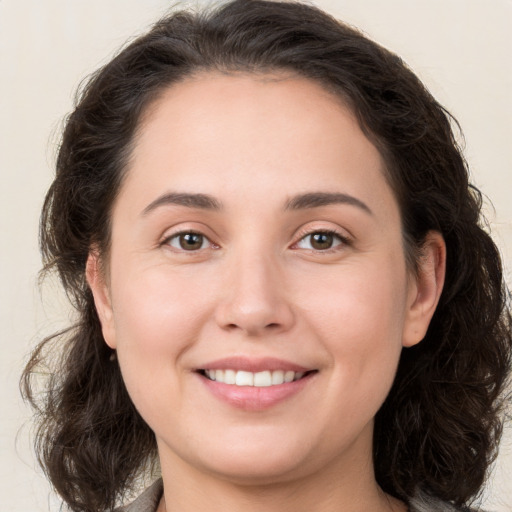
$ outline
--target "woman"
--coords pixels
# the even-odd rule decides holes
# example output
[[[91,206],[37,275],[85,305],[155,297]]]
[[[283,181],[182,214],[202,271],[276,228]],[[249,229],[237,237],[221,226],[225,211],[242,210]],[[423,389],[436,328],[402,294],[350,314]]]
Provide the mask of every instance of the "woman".
[[[464,510],[479,493],[499,442],[512,349],[510,318],[497,248],[480,225],[480,193],[468,183],[467,167],[452,133],[449,116],[396,56],[313,7],[295,3],[237,0],[209,13],[173,13],[125,49],[90,80],[67,123],[57,163],[57,174],[43,208],[41,238],[46,270],[56,269],[80,316],[76,326],[52,339],[63,343],[62,356],[48,383],[42,404],[38,446],[43,467],[62,498],[75,511],[113,510],[139,478],[157,465],[162,477],[127,510],[318,510],[383,511]],[[55,358],[48,339],[36,350],[24,374],[26,395],[35,403],[30,377],[41,362]]]

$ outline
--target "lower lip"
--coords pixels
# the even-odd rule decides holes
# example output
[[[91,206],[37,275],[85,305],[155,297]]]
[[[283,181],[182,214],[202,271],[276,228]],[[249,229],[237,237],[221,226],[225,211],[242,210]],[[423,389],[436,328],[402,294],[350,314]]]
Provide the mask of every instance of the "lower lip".
[[[298,394],[311,380],[315,373],[311,373],[296,381],[266,387],[244,386],[239,386],[227,384],[211,380],[202,375],[198,374],[201,379],[210,392],[223,401],[234,407],[247,411],[262,411],[270,408]]]

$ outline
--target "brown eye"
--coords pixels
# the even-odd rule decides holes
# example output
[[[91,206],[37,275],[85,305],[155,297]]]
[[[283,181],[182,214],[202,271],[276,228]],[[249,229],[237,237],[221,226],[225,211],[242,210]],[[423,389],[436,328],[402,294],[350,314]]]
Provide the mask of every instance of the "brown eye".
[[[315,249],[319,250],[323,250],[331,248],[333,244],[334,240],[334,236],[330,233],[315,233],[311,235],[311,246]]]
[[[297,247],[301,249],[306,249],[320,251],[324,251],[336,247],[340,245],[344,242],[343,238],[335,233],[331,232],[324,232],[320,231],[311,233],[305,236],[297,243]]]
[[[167,243],[172,247],[178,249],[189,251],[195,251],[207,247],[209,242],[207,238],[203,235],[198,233],[190,232],[184,232],[175,235],[170,238]]]

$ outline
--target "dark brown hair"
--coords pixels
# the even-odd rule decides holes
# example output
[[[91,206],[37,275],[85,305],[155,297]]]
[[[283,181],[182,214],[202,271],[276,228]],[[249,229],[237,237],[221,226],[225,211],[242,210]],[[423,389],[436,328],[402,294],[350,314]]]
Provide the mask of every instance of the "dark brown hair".
[[[358,117],[362,129],[384,156],[388,177],[401,209],[406,255],[413,266],[428,230],[439,230],[447,244],[447,278],[441,299],[424,341],[403,351],[393,388],[375,420],[374,458],[377,481],[385,491],[406,501],[419,490],[456,504],[468,504],[479,493],[498,446],[505,403],[504,390],[510,368],[512,347],[511,322],[499,254],[480,219],[481,195],[468,181],[468,170],[452,130],[453,120],[397,56],[314,7],[298,3],[237,0],[202,13],[176,12],[157,22],[147,34],[135,40],[90,79],[81,91],[74,111],[67,120],[58,157],[56,176],[44,203],[41,221],[41,246],[46,270],[56,270],[78,314],[78,323],[66,331],[46,339],[37,347],[23,374],[23,391],[40,415],[36,444],[41,463],[59,494],[73,511],[109,510],[122,498],[134,480],[156,456],[155,436],[136,411],[127,393],[119,369],[103,339],[92,295],[85,279],[85,263],[92,244],[108,253],[111,207],[120,188],[137,126],[148,105],[174,83],[198,71],[261,73],[284,70],[316,81],[342,98]],[[33,378],[42,366],[56,360],[56,351],[62,354],[52,368],[43,394],[36,394]]]

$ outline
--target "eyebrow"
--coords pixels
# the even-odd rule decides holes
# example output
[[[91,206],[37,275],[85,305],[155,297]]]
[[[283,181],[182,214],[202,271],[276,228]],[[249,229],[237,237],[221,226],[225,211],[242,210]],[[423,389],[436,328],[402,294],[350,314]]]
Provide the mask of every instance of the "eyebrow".
[[[343,193],[311,192],[294,196],[285,203],[284,210],[295,210],[308,209],[337,204],[345,204],[357,207],[369,214],[373,215],[372,211],[364,202],[353,196]],[[141,211],[143,216],[162,206],[169,205],[175,205],[206,210],[218,211],[222,209],[222,205],[217,199],[210,195],[199,193],[191,193],[169,192],[159,196]]]
[[[144,208],[142,215],[146,215],[159,207],[167,205],[174,205],[207,210],[212,210],[219,211],[222,207],[221,203],[216,199],[210,195],[198,193],[184,193],[170,192],[162,195],[157,198]]]
[[[348,194],[342,193],[314,192],[294,196],[288,200],[285,206],[285,210],[296,210],[314,208],[336,204],[345,204],[357,207],[369,214],[373,215],[372,211],[364,202],[357,198]]]

